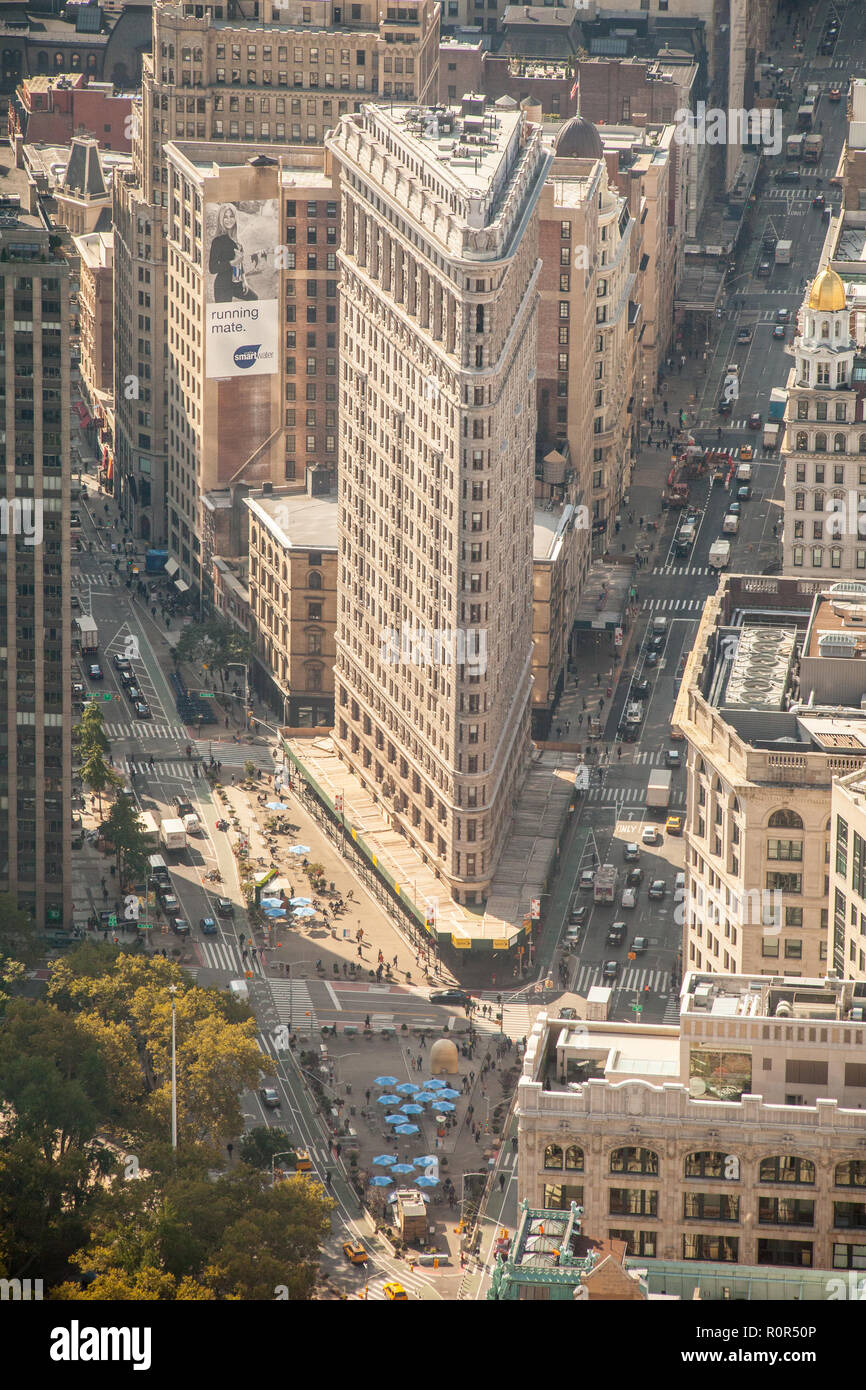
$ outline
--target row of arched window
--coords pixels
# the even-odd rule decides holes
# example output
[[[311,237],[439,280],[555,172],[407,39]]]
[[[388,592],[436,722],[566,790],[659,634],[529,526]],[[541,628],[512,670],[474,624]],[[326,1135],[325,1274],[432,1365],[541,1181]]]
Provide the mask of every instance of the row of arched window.
[[[801,1185],[814,1185],[816,1181],[816,1164],[811,1160],[794,1155],[771,1155],[759,1160],[759,1181],[763,1183],[789,1183]],[[738,1156],[718,1151],[696,1151],[683,1158],[683,1175],[685,1179],[696,1178],[732,1181],[740,1180],[740,1160]],[[660,1171],[659,1155],[654,1151],[638,1147],[622,1147],[612,1150],[609,1160],[609,1171],[614,1174],[631,1174],[658,1178]],[[544,1150],[544,1170],[549,1171],[566,1171],[582,1173],[585,1168],[584,1151],[577,1145],[565,1146],[551,1143]],[[866,1188],[866,1160],[846,1160],[836,1165],[833,1184],[838,1187]]]

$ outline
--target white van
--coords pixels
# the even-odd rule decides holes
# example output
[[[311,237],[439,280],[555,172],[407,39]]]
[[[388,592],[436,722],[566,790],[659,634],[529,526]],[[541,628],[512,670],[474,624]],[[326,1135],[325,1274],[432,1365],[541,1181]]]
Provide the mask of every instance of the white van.
[[[739,527],[739,517],[733,514],[729,513],[724,517],[722,528],[723,532],[727,534],[737,534]]]
[[[232,980],[229,985],[229,989],[233,998],[238,1001],[243,1001],[245,1002],[249,1000],[249,990],[246,980]]]
[[[664,616],[655,616],[652,622],[652,631],[653,635],[666,635],[668,630],[668,619]]]
[[[737,468],[736,477],[739,482],[745,483],[752,481],[752,466],[748,463],[740,463]]]

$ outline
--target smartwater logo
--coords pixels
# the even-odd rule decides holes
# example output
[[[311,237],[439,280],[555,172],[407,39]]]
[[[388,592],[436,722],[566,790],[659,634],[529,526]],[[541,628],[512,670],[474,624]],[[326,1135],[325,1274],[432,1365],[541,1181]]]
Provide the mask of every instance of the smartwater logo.
[[[252,367],[257,362],[261,344],[242,347],[238,347],[233,354],[233,361],[236,366],[245,369]]]
[[[56,1327],[51,1330],[50,1358],[56,1362],[131,1362],[135,1371],[151,1369],[152,1330],[148,1327],[99,1327],[82,1326],[74,1319],[68,1327]]]

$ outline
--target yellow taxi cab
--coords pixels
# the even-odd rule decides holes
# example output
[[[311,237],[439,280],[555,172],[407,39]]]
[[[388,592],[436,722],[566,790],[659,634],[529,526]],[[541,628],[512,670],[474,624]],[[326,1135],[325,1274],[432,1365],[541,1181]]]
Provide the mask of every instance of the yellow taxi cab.
[[[408,1296],[405,1290],[399,1283],[393,1282],[384,1283],[383,1289],[386,1299],[390,1301],[408,1301]]]
[[[299,1148],[296,1152],[296,1159],[295,1168],[297,1172],[307,1172],[312,1171],[312,1163],[309,1153],[305,1150]]]
[[[347,1241],[342,1244],[343,1252],[347,1260],[354,1265],[362,1265],[366,1264],[368,1257],[366,1249],[360,1244]]]
[[[740,449],[739,456],[741,460],[748,461],[753,459],[753,446],[745,443]]]
[[[674,835],[678,835],[682,834],[683,824],[682,817],[678,815],[672,815],[667,818],[665,824],[665,830],[667,834]]]

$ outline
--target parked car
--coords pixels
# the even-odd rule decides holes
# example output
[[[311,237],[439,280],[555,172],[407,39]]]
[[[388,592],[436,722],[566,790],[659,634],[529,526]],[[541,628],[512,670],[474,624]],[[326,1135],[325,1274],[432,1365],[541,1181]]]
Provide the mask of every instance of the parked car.
[[[668,835],[681,835],[683,828],[683,818],[679,815],[672,815],[667,817],[665,825],[665,830]]]
[[[624,859],[628,862],[635,862],[639,860],[640,856],[640,848],[636,843],[628,842],[624,848]]]
[[[602,975],[604,980],[615,980],[618,974],[619,966],[617,960],[609,960],[604,963],[602,970]]]
[[[160,893],[163,910],[169,918],[179,909],[179,903],[177,897],[170,891],[165,891]]]
[[[652,687],[648,680],[643,679],[639,681],[633,681],[631,688],[632,696],[636,699],[644,699],[649,695]]]
[[[645,661],[645,666],[652,668],[656,666],[658,662],[658,652],[654,650],[650,650],[646,652]]]
[[[675,883],[675,894],[679,897],[685,893],[685,873],[681,871],[677,873]]]
[[[126,687],[126,694],[131,704],[134,705],[138,702],[144,699],[143,693],[141,691],[135,684],[133,684]]]
[[[625,922],[618,921],[613,923],[608,930],[606,940],[608,945],[615,946],[621,946],[625,936],[626,926]]]
[[[434,991],[433,991],[429,997],[432,1003],[459,1005],[464,1006],[470,1002],[470,997],[468,993],[458,988],[448,988]]]
[[[647,938],[642,936],[636,936],[632,941],[630,947],[630,952],[636,954],[641,954],[647,951],[649,943]]]
[[[81,681],[74,681],[72,684],[72,695],[80,700],[86,692],[86,687]]]
[[[113,665],[116,670],[123,672],[132,670],[131,662],[126,658],[118,654],[114,654],[113,659]]]
[[[217,898],[216,907],[217,916],[222,917],[234,917],[234,905],[232,901],[223,897]]]
[[[127,669],[121,670],[119,677],[120,682],[124,689],[129,689],[136,686],[136,677],[131,666]]]
[[[579,940],[581,927],[578,925],[572,924],[567,927],[564,937],[565,944],[574,944]]]
[[[263,1105],[267,1108],[272,1109],[280,1108],[281,1104],[279,1093],[275,1088],[264,1086],[259,1089],[259,1095]]]
[[[651,882],[648,892],[649,898],[654,900],[663,899],[666,893],[666,886],[664,880],[658,879]]]
[[[101,681],[104,677],[102,668],[99,663],[91,663],[88,668],[88,674],[90,679],[96,681]]]
[[[666,642],[666,635],[663,633],[656,633],[650,640],[649,647],[649,651],[660,652],[664,649]]]
[[[623,891],[621,899],[621,907],[625,910],[636,908],[637,902],[637,893],[635,887],[626,887]]]
[[[216,921],[211,917],[202,917],[199,924],[203,935],[216,935],[218,930]]]
[[[595,877],[595,870],[591,869],[586,869],[580,872],[579,886],[582,891],[590,890],[594,887]]]
[[[657,826],[645,826],[641,835],[642,844],[654,846],[658,844],[660,840],[659,832]]]

